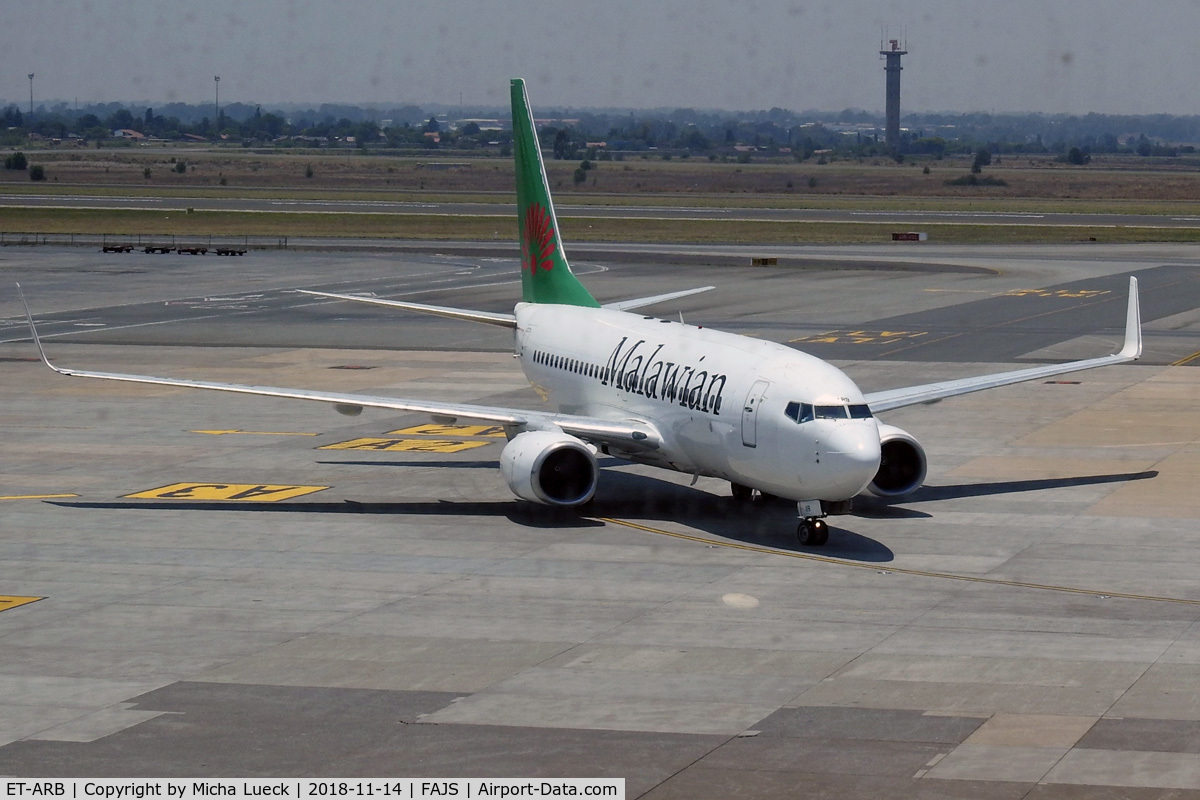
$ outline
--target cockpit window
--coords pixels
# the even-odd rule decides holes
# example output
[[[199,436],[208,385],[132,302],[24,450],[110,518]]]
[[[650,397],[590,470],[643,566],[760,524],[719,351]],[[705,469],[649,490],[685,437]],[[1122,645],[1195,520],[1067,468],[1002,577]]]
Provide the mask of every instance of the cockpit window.
[[[873,416],[867,404],[843,405],[815,405],[793,401],[788,403],[785,409],[785,415],[797,423],[804,423],[816,419],[869,419]]]
[[[793,401],[788,403],[785,409],[785,415],[797,423],[807,422],[813,419],[813,405],[806,403],[802,403]]]

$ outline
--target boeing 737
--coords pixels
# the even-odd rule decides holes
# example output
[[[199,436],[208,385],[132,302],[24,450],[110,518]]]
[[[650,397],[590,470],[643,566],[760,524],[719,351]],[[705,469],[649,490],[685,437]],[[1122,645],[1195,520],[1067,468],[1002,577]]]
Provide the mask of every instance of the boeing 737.
[[[887,498],[903,497],[923,484],[927,468],[926,453],[915,437],[876,418],[883,412],[991,388],[1135,360],[1142,348],[1136,278],[1131,277],[1123,347],[1114,355],[864,394],[842,370],[818,358],[780,344],[627,312],[713,288],[707,287],[600,305],[572,272],[565,255],[523,80],[513,79],[511,95],[523,295],[510,315],[344,294],[309,291],[309,295],[382,305],[513,329],[515,353],[531,386],[557,410],[532,410],[102,372],[55,366],[49,361],[29,313],[31,333],[44,363],[62,375],[325,402],[352,416],[367,408],[423,413],[444,424],[462,419],[502,425],[508,439],[499,457],[499,469],[512,492],[522,500],[571,508],[591,501],[598,483],[598,454],[730,482],[735,499],[748,499],[754,490],[798,502],[798,541],[808,547],[828,541],[827,515],[850,513],[852,498],[865,491]]]

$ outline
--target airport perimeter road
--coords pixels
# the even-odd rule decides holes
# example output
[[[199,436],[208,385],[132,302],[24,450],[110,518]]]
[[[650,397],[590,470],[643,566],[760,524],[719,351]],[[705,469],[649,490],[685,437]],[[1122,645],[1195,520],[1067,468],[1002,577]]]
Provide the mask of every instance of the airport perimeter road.
[[[1200,216],[966,211],[862,211],[835,209],[791,209],[775,208],[745,209],[663,206],[621,206],[573,205],[568,202],[556,204],[558,215],[565,217],[692,219],[755,221],[840,222],[871,222],[911,226],[925,224],[979,224],[1113,227],[1118,226],[1186,228],[1200,227]],[[347,213],[428,214],[513,217],[516,212],[513,204],[407,202],[403,201],[360,201],[191,197],[187,198],[121,197],[82,194],[72,195],[19,194],[0,194],[0,206],[114,209],[183,210],[187,208],[227,211]]]
[[[0,291],[0,775],[21,776],[624,776],[630,798],[963,798],[1200,798],[1200,499],[1193,488],[1200,469],[1200,276],[1200,247],[1076,248],[924,248],[920,256],[940,269],[657,267],[633,260],[579,264],[584,281],[605,301],[712,283],[719,289],[652,311],[787,342],[835,359],[868,390],[991,371],[1004,365],[1105,354],[1120,340],[1127,275],[1140,276],[1147,349],[1145,361],[973,395],[886,415],[921,440],[931,457],[927,486],[903,502],[863,502],[854,516],[835,518],[828,548],[797,548],[792,507],[770,502],[735,505],[724,483],[606,461],[596,501],[582,513],[555,513],[513,499],[495,465],[504,440],[486,427],[436,426],[417,416],[367,411],[349,419],[322,405],[62,378],[35,362],[13,290]],[[242,382],[534,406],[539,403],[494,330],[296,296],[289,289],[327,287],[502,310],[519,286],[513,261],[395,254],[257,253],[233,259],[8,248],[0,250],[0,287],[19,279],[45,328],[51,357],[65,365]],[[886,262],[895,248],[797,249],[795,258]]]

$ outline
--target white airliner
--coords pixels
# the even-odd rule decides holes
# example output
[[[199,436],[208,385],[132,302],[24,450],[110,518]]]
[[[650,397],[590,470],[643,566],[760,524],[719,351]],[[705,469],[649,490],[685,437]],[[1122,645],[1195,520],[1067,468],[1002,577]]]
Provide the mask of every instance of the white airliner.
[[[443,423],[462,419],[502,425],[508,437],[498,465],[512,492],[521,499],[556,506],[579,506],[592,499],[598,479],[597,453],[730,482],[735,499],[748,499],[753,490],[797,501],[800,544],[816,546],[828,541],[827,515],[849,513],[852,498],[866,490],[883,497],[900,497],[920,487],[926,474],[926,452],[912,435],[875,418],[881,412],[1015,383],[1139,359],[1142,345],[1136,278],[1130,279],[1124,346],[1116,355],[865,394],[839,369],[815,357],[779,344],[627,312],[633,309],[713,289],[705,287],[600,306],[572,273],[565,258],[523,81],[514,78],[511,89],[524,298],[510,315],[322,292],[308,294],[395,307],[509,328],[515,333],[515,352],[530,383],[558,411],[534,411],[477,405],[232,384],[62,368],[49,363],[30,315],[29,323],[44,363],[63,375],[327,402],[346,415],[357,415],[365,407],[424,413]]]

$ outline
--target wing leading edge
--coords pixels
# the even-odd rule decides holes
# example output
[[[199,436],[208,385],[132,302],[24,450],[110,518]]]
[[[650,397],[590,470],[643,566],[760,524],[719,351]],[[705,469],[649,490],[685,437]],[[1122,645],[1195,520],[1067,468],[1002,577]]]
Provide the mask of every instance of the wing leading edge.
[[[32,337],[43,363],[60,375],[107,380],[322,402],[332,404],[343,413],[355,415],[365,408],[376,408],[429,414],[437,420],[451,422],[460,418],[495,423],[513,431],[558,429],[592,443],[614,445],[629,451],[653,450],[660,447],[663,440],[657,428],[647,421],[635,419],[610,419],[489,406],[356,394],[225,383],[76,369],[57,366],[49,360],[36,329],[30,309],[18,285]]]
[[[1108,356],[961,379],[920,385],[866,394],[865,398],[872,411],[878,413],[922,403],[928,403],[955,396],[1037,379],[1137,360],[1142,354],[1142,336],[1136,276],[1130,278],[1124,344],[1119,352]]]

